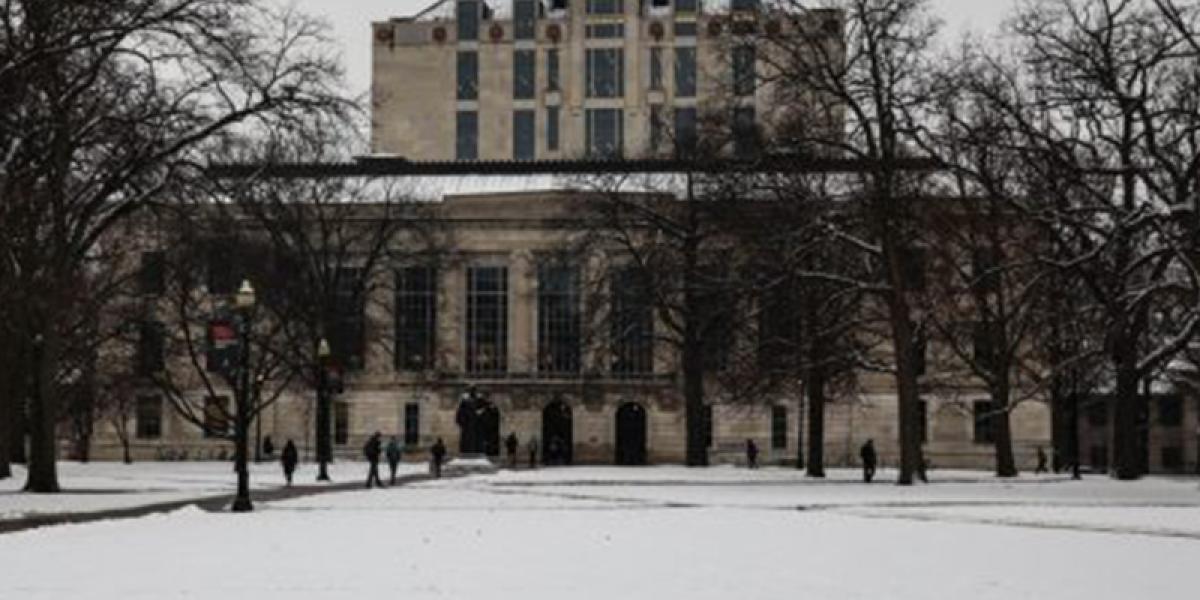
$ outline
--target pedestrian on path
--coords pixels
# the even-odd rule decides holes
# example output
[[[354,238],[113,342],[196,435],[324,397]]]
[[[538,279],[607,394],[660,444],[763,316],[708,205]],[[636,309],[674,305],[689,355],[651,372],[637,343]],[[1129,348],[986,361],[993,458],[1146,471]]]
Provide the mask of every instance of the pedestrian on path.
[[[442,464],[446,454],[446,448],[442,438],[438,437],[431,449],[432,467],[435,478],[440,478]]]
[[[273,457],[275,447],[272,439],[270,435],[264,437],[262,445],[262,451],[265,456],[269,458]]]
[[[875,474],[877,461],[877,456],[872,439],[868,439],[864,445],[860,449],[860,455],[863,471],[863,478],[865,483],[871,483]]]
[[[288,439],[282,452],[281,458],[281,462],[285,477],[288,486],[291,486],[294,472],[298,462],[298,451],[293,441]]]
[[[506,437],[505,442],[506,450],[509,458],[510,468],[516,469],[517,465],[519,442],[515,432],[511,432],[509,436]]]
[[[368,439],[363,448],[364,456],[369,464],[369,471],[365,486],[369,489],[374,485],[382,487],[382,483],[379,476],[378,469],[378,465],[382,449],[381,433],[377,431]]]
[[[1037,465],[1035,470],[1035,474],[1048,472],[1047,467],[1047,456],[1044,450],[1041,446],[1038,446],[1036,450],[1037,460]]]
[[[395,485],[397,468],[401,458],[401,448],[396,436],[391,436],[385,452],[389,467],[390,473],[390,485]]]
[[[526,446],[528,454],[528,465],[530,469],[535,469],[537,465],[538,441],[536,436],[531,436],[531,437]]]
[[[748,468],[753,469],[758,469],[758,459],[759,451],[757,446],[753,439],[746,439],[746,455]]]

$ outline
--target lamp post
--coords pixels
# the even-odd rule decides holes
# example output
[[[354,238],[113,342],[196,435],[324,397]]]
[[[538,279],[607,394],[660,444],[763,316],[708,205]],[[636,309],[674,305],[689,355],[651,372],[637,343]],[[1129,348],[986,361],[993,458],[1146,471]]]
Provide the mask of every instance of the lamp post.
[[[319,342],[317,348],[317,362],[316,366],[317,384],[316,452],[318,465],[317,481],[331,481],[326,468],[331,458],[330,419],[329,360],[332,353],[328,341],[323,338]]]
[[[234,308],[237,315],[239,342],[239,356],[236,381],[235,450],[235,457],[237,477],[237,493],[231,509],[235,512],[246,512],[254,510],[249,493],[248,450],[250,406],[252,400],[250,386],[250,338],[252,313],[256,302],[255,291],[249,280],[244,280],[235,296]]]

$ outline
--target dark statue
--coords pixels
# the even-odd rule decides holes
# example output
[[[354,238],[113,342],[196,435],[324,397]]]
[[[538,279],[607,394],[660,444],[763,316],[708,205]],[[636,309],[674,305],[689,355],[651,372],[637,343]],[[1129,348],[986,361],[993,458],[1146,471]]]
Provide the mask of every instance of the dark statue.
[[[456,415],[456,423],[460,429],[460,454],[484,454],[486,450],[486,441],[485,422],[491,403],[471,385],[462,396]]]

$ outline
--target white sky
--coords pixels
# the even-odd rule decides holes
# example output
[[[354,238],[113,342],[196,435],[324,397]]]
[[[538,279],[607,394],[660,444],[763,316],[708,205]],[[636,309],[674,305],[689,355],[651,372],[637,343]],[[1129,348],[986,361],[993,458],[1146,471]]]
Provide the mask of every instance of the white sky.
[[[432,4],[434,0],[290,0],[307,13],[327,18],[333,28],[333,35],[341,46],[351,91],[356,94],[366,94],[370,83],[371,22],[397,16],[409,16]],[[957,38],[973,30],[989,31],[995,29],[1013,4],[1013,0],[929,0],[932,10],[947,23],[943,35],[949,38]]]

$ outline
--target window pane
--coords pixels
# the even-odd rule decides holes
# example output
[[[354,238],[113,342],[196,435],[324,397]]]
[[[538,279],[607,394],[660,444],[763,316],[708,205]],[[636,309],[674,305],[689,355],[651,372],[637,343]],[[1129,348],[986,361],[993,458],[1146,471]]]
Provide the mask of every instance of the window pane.
[[[602,49],[587,49],[586,54],[587,62],[586,66],[587,96],[605,98],[624,96],[623,81],[624,75],[623,50],[618,48],[604,48]]]
[[[333,358],[343,367],[350,370],[357,370],[363,368],[365,361],[365,301],[362,291],[364,286],[362,269],[354,268],[339,268],[336,273],[333,326],[328,333],[328,339]]]
[[[771,436],[773,449],[786,449],[787,445],[787,406],[772,406],[772,417]]]
[[[753,107],[740,107],[734,110],[734,152],[737,157],[751,157],[758,149],[757,132],[755,121],[755,111]]]
[[[475,100],[478,96],[478,54],[473,51],[462,51],[457,53],[457,100]]]
[[[595,157],[621,157],[623,138],[623,112],[619,109],[588,109],[586,113],[585,133],[588,155]]]
[[[585,29],[585,37],[595,39],[607,39],[620,38],[624,37],[624,25],[620,23],[604,23],[600,24],[587,25]]]
[[[477,151],[478,142],[477,131],[478,124],[476,111],[461,111],[457,113],[456,128],[456,159],[461,160],[476,160],[478,156]]]
[[[538,372],[546,374],[574,374],[580,370],[581,342],[581,318],[578,269],[570,266],[545,264],[538,267]]]
[[[559,70],[559,51],[556,49],[549,49],[547,52],[547,88],[550,90],[558,90],[560,85]]]
[[[138,286],[141,293],[145,295],[157,295],[163,293],[165,286],[165,254],[161,252],[142,252],[141,261],[138,277]]]
[[[661,148],[663,141],[664,118],[663,114],[663,106],[655,104],[650,106],[650,130],[649,153],[654,154]]]
[[[143,321],[139,323],[138,342],[136,358],[137,373],[146,377],[164,370],[164,336],[163,325],[156,321]]]
[[[661,90],[663,87],[663,66],[662,62],[663,48],[659,47],[652,47],[650,50],[650,78],[649,87],[653,90]]]
[[[546,137],[548,151],[558,151],[559,145],[559,106],[551,106],[547,108],[547,122],[546,126],[547,130]]]
[[[975,443],[994,443],[994,424],[993,403],[986,401],[978,401],[973,404],[974,418],[974,439]]]
[[[334,443],[338,445],[347,445],[349,441],[350,408],[349,403],[342,401],[336,401],[333,403],[334,413]]]
[[[162,399],[158,396],[141,396],[137,398],[136,413],[136,437],[140,439],[156,439],[162,436]]]
[[[680,97],[694,97],[696,92],[696,59],[695,48],[689,47],[677,47],[675,51],[675,96]]]
[[[400,370],[422,371],[434,367],[436,335],[436,295],[437,291],[436,270],[430,267],[418,266],[398,270],[396,274],[396,336],[395,367]]]
[[[535,97],[535,72],[536,52],[532,50],[518,50],[513,53],[514,66],[513,95],[515,99],[531,99]]]
[[[741,45],[733,49],[733,79],[734,93],[739,96],[746,96],[754,94],[756,82],[755,66],[756,58],[754,45]]]
[[[514,39],[535,39],[537,13],[535,0],[514,0]]]
[[[611,284],[612,305],[611,310],[611,330],[610,335],[613,345],[613,373],[617,375],[632,376],[651,374],[653,370],[653,339],[654,333],[652,291],[646,274],[636,268],[625,268],[616,273]]]
[[[479,24],[479,5],[477,0],[466,0],[457,2],[457,13],[458,35],[458,40],[477,40],[479,36],[478,28]]]
[[[405,417],[404,440],[405,445],[410,446],[418,445],[420,441],[420,405],[417,403],[406,403],[405,408]]]
[[[515,160],[533,160],[535,156],[535,110],[518,110],[513,112],[513,156]]]
[[[674,25],[674,32],[676,37],[695,37],[697,33],[697,24],[693,21],[677,21]]]
[[[677,12],[695,12],[698,5],[698,0],[675,0],[675,7]]]
[[[587,12],[590,14],[620,14],[623,10],[623,0],[587,0]]]
[[[676,153],[680,155],[689,155],[695,151],[697,140],[697,112],[695,108],[676,108],[674,116],[674,137]]]
[[[468,269],[467,328],[467,371],[473,373],[504,373],[507,368],[507,269],[503,267],[473,267]]]

